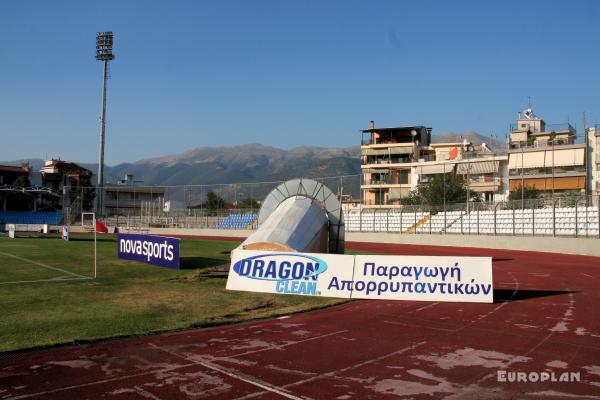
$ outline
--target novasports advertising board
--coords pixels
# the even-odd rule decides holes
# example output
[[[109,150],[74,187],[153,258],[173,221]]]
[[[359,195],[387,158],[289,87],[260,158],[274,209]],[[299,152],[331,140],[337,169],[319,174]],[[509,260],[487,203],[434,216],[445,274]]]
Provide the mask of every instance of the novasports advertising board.
[[[352,279],[354,257],[350,255],[340,255],[305,253],[285,253],[269,251],[243,250],[233,250],[232,257],[226,289],[233,290],[272,293],[305,295],[346,298],[350,298],[350,290],[328,290],[328,285],[332,278],[347,280]]]
[[[226,289],[259,292],[362,299],[439,301],[458,302],[493,302],[492,261],[490,257],[458,257],[349,255],[298,253],[284,253],[261,251],[235,250],[232,254],[232,261]]]
[[[120,233],[118,236],[118,257],[121,259],[137,261],[145,263],[175,269],[179,269],[180,259],[180,239],[167,237],[138,234],[132,234]]]

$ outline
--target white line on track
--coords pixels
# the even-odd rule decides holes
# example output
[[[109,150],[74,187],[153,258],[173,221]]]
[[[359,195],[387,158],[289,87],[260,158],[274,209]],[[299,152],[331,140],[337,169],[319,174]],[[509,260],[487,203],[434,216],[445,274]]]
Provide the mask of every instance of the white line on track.
[[[65,270],[55,267],[50,266],[39,262],[22,257],[3,252],[0,252],[0,256],[1,255],[28,262],[45,268],[61,272],[68,275],[74,276],[80,278],[90,278],[85,276],[78,274]]]
[[[247,355],[275,349],[279,349],[280,350],[292,345],[300,344],[306,342],[324,338],[329,336],[338,335],[349,331],[347,330],[341,330],[339,331],[333,332],[321,335],[315,336],[300,340],[286,343],[286,344],[278,346],[262,348],[260,349],[247,351],[242,353],[238,353],[230,356],[231,357],[239,357]]]
[[[50,398],[48,395],[61,392],[102,384],[128,380],[134,378],[173,371],[183,368],[194,366],[194,362],[189,364],[174,366],[127,375],[104,379],[96,381],[53,389],[45,391],[20,395],[14,397],[10,397],[11,400],[17,400],[31,398],[35,397]]]
[[[434,302],[434,303],[424,306],[408,312],[409,314],[414,312],[421,311],[425,309],[433,307],[439,304],[439,302]]]
[[[284,391],[280,388],[258,380],[250,376],[234,371],[230,370],[207,361],[200,361],[196,359],[192,360],[186,356],[170,350],[168,350],[150,343],[150,346],[167,353],[195,363],[209,369],[226,375],[230,377],[247,383],[265,390],[279,395],[292,400],[304,400],[304,398],[298,397]]]

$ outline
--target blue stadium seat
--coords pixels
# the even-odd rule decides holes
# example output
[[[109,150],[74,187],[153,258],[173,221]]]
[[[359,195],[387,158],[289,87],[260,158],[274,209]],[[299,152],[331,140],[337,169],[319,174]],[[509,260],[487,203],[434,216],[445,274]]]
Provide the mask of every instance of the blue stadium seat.
[[[220,220],[216,225],[216,229],[245,229],[256,220],[258,219],[258,214],[233,214]]]
[[[0,214],[0,223],[7,224],[41,224],[58,225],[62,223],[63,219],[63,212],[32,212],[10,211],[2,211]]]

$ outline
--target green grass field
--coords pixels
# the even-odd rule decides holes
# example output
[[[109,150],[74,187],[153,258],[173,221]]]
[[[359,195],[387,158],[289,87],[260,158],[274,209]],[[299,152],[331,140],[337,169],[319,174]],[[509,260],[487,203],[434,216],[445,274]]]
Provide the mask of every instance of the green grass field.
[[[100,236],[97,241],[98,279],[85,279],[93,274],[93,241],[86,235],[73,235],[71,241],[65,243],[57,236],[38,238],[0,238],[0,352],[122,336],[136,335],[249,320],[287,314],[337,304],[341,300],[298,296],[225,291],[226,277],[210,277],[206,274],[207,268],[225,264],[229,259],[229,252],[237,246],[237,242],[219,241],[181,240],[181,264],[184,269],[178,271],[117,259],[117,238]]]

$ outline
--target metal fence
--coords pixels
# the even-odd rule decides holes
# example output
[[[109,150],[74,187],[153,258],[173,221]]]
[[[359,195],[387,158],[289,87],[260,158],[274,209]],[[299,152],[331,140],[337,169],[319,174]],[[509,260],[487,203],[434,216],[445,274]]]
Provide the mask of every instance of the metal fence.
[[[262,201],[268,193],[284,181],[220,184],[164,186],[119,185],[106,185],[101,193],[94,188],[78,188],[63,196],[59,207],[64,210],[66,223],[76,223],[81,217],[81,212],[95,212],[97,196],[102,195],[104,206],[102,212],[97,212],[109,225],[123,227],[221,228],[222,229],[240,227],[220,224],[226,217],[234,216],[257,215]],[[318,178],[312,177],[308,178],[321,182],[342,198],[360,199],[360,175],[341,176]],[[252,229],[256,226],[249,222],[248,229]]]
[[[361,197],[361,174],[320,178],[310,178],[325,184],[342,199],[346,230],[365,232],[389,232],[413,234],[466,234],[600,237],[599,196],[560,196],[509,202],[474,202],[457,204],[413,205],[387,204],[367,205]],[[83,212],[96,212],[97,196],[103,195],[104,210],[97,215],[110,226],[137,228],[150,228],[154,227],[179,228],[255,229],[260,203],[269,192],[284,181],[252,182],[225,184],[166,186],[107,185],[101,193],[93,187],[70,188],[48,198],[42,191],[35,194],[36,211],[54,212],[62,217],[62,224],[80,224]]]

